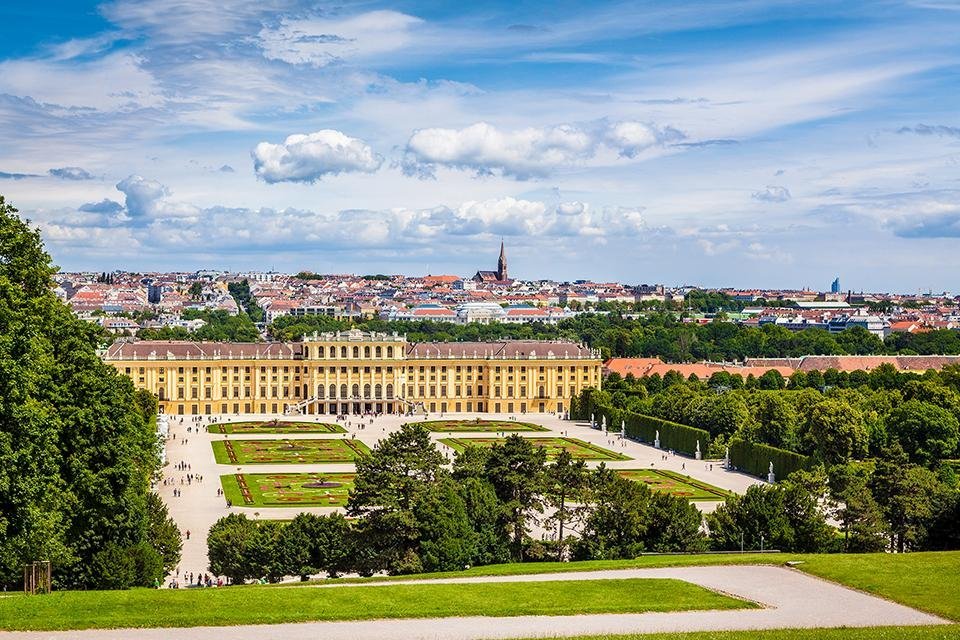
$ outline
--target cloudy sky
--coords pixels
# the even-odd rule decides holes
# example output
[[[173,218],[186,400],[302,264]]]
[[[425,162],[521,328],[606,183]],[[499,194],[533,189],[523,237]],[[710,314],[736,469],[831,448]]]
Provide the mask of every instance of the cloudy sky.
[[[47,0],[0,7],[0,192],[39,227],[53,257],[65,269],[309,269],[321,272],[467,273],[494,265],[501,236],[515,277],[586,278],[676,284],[826,288],[838,274],[845,289],[960,290],[960,4],[957,0],[606,2],[300,2],[292,0]]]

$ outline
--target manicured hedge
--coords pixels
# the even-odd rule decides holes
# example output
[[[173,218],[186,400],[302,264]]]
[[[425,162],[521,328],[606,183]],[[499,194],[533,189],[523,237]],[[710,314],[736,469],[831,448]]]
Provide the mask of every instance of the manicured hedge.
[[[710,435],[707,431],[645,415],[614,408],[597,402],[597,392],[591,389],[585,391],[572,406],[571,416],[588,421],[592,415],[599,425],[605,416],[608,429],[613,432],[618,432],[624,422],[627,437],[649,444],[654,444],[657,430],[660,432],[660,447],[665,450],[671,450],[691,456],[695,455],[698,441],[704,457],[710,445]]]
[[[732,439],[729,444],[730,462],[736,469],[766,480],[770,463],[773,462],[774,472],[777,480],[783,480],[796,470],[809,470],[813,465],[813,461],[810,457],[763,444],[753,443],[737,439]]]

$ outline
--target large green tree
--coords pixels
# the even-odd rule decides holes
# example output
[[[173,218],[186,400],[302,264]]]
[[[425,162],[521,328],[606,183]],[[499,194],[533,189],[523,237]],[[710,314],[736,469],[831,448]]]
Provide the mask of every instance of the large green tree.
[[[79,319],[52,293],[54,268],[37,234],[0,196],[0,582],[12,586],[21,578],[23,562],[49,559],[53,564],[56,583],[62,587],[91,587],[152,583],[163,575],[163,563],[146,562],[142,544],[150,544],[151,517],[148,502],[149,482],[159,463],[159,447],[153,423],[155,403],[148,393],[135,391],[131,381],[100,360],[97,351],[100,339],[99,329]],[[128,558],[134,572],[147,571],[151,574],[104,582],[94,560],[108,556]]]

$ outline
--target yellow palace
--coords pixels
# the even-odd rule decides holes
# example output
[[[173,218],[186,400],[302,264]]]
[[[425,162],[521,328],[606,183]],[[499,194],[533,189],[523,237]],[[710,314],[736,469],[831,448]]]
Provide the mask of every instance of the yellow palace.
[[[302,342],[240,343],[120,340],[109,347],[102,358],[132,379],[135,385],[156,394],[161,412],[172,414],[258,413],[355,414],[373,412],[393,413],[406,411],[499,413],[568,411],[570,399],[586,387],[600,388],[602,363],[598,352],[573,342],[557,341],[437,342],[411,343],[403,335],[354,331],[307,335]]]

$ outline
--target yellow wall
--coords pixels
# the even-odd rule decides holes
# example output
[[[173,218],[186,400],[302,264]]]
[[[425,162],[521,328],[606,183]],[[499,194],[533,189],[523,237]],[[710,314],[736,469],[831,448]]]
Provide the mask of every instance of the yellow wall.
[[[285,407],[307,399],[317,399],[303,409],[306,414],[318,414],[404,411],[412,406],[432,412],[518,413],[566,411],[571,398],[587,387],[601,387],[601,361],[597,358],[460,358],[448,356],[407,359],[407,342],[398,336],[375,339],[305,340],[302,358],[282,357],[235,359],[229,357],[120,359],[107,357],[106,361],[131,378],[136,386],[157,394],[162,412],[170,414],[283,413]]]

